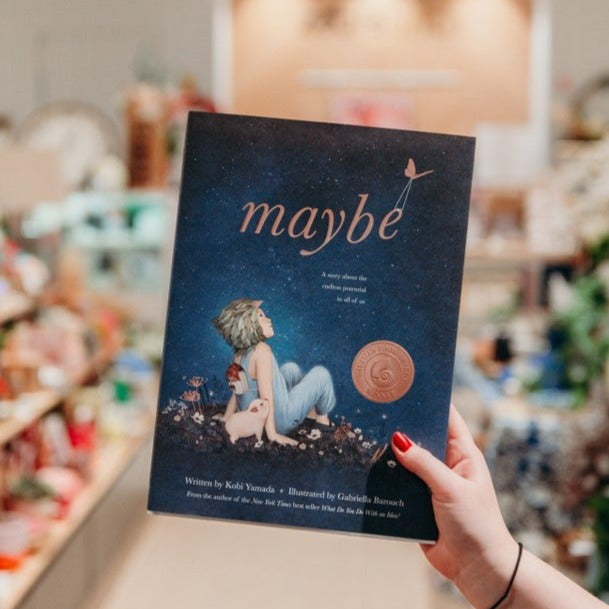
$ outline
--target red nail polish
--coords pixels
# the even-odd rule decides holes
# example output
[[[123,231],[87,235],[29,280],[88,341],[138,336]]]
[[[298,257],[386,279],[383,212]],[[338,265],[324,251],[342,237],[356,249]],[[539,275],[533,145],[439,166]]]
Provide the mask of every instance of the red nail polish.
[[[393,435],[392,440],[395,447],[401,452],[405,452],[412,446],[412,442],[403,432],[396,431]]]

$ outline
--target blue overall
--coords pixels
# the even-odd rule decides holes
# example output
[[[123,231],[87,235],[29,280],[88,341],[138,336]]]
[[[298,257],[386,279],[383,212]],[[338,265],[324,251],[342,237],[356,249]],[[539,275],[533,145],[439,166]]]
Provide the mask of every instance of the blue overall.
[[[272,354],[272,380],[275,426],[278,433],[287,434],[300,424],[306,417],[313,407],[319,415],[329,414],[336,404],[335,394],[331,375],[325,367],[315,366],[305,375],[298,365],[292,362],[287,363],[280,367]],[[239,410],[246,410],[251,401],[259,398],[258,384],[257,380],[252,379],[249,370],[249,363],[253,347],[243,357],[240,363],[246,375],[248,386],[248,391],[236,397]]]

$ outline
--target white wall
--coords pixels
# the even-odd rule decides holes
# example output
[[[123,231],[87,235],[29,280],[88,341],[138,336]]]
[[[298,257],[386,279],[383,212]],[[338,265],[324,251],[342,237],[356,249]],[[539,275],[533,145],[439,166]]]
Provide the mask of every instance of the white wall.
[[[121,118],[118,97],[122,87],[134,80],[137,67],[145,63],[153,64],[157,73],[175,84],[185,72],[194,75],[202,91],[208,93],[211,86],[211,43],[212,0],[175,0],[171,2],[142,0],[1,0],[0,5],[0,114],[7,114],[17,126],[30,111],[43,103],[63,99],[78,99],[93,103],[117,120]]]
[[[138,58],[155,62],[160,70],[175,83],[185,71],[194,74],[204,92],[210,93],[212,86],[212,0],[174,0],[170,2],[146,0],[0,0],[0,114],[8,114],[17,125],[33,109],[42,103],[58,99],[75,98],[93,102],[116,119],[120,117],[116,95],[125,84],[133,81]],[[588,79],[609,67],[609,0],[552,0],[553,24],[553,80],[555,92],[564,96]]]
[[[609,73],[609,0],[552,0],[553,16],[554,48],[554,65],[553,72],[555,89],[563,87],[572,91],[591,78],[602,72]]]

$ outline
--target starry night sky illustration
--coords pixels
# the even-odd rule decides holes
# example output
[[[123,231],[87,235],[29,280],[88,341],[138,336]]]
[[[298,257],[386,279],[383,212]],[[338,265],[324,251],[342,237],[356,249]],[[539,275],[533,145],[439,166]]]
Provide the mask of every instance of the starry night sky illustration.
[[[318,363],[327,367],[333,376],[337,398],[336,415],[343,416],[381,443],[388,441],[394,429],[402,429],[437,454],[443,456],[457,322],[474,144],[472,138],[214,114],[190,113],[174,257],[161,386],[160,406],[186,389],[184,377],[195,375],[223,377],[233,353],[210,322],[230,300],[243,297],[264,300],[263,309],[272,320],[276,335],[268,341],[279,364],[295,360],[305,371]],[[350,376],[354,355],[370,341],[389,339],[403,345],[413,358],[416,371],[413,386],[403,399],[391,404],[370,403],[357,392]],[[285,205],[284,226],[303,205],[318,208],[317,233],[310,241],[270,235],[271,220],[260,234],[254,234],[255,219],[245,233],[239,232],[244,216],[243,206],[249,202]],[[414,181],[394,240],[382,241],[377,234],[381,218],[393,208],[408,180],[403,173],[409,158],[413,158],[419,172],[433,169],[433,173]],[[363,243],[349,245],[345,235],[362,193],[369,194],[365,210],[374,215],[375,227]],[[316,255],[301,256],[300,248],[314,249],[321,241],[327,224],[319,217],[323,209],[346,210],[346,220],[340,233]],[[336,302],[337,292],[321,289],[324,283],[367,287],[366,304]],[[323,272],[367,276],[366,282],[323,279]]]

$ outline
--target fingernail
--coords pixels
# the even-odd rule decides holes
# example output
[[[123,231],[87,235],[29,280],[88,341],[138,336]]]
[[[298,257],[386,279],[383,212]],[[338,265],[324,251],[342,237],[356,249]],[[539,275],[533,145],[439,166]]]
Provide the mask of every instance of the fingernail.
[[[397,431],[393,434],[392,441],[395,447],[401,452],[406,452],[412,445],[412,441],[402,432]]]

